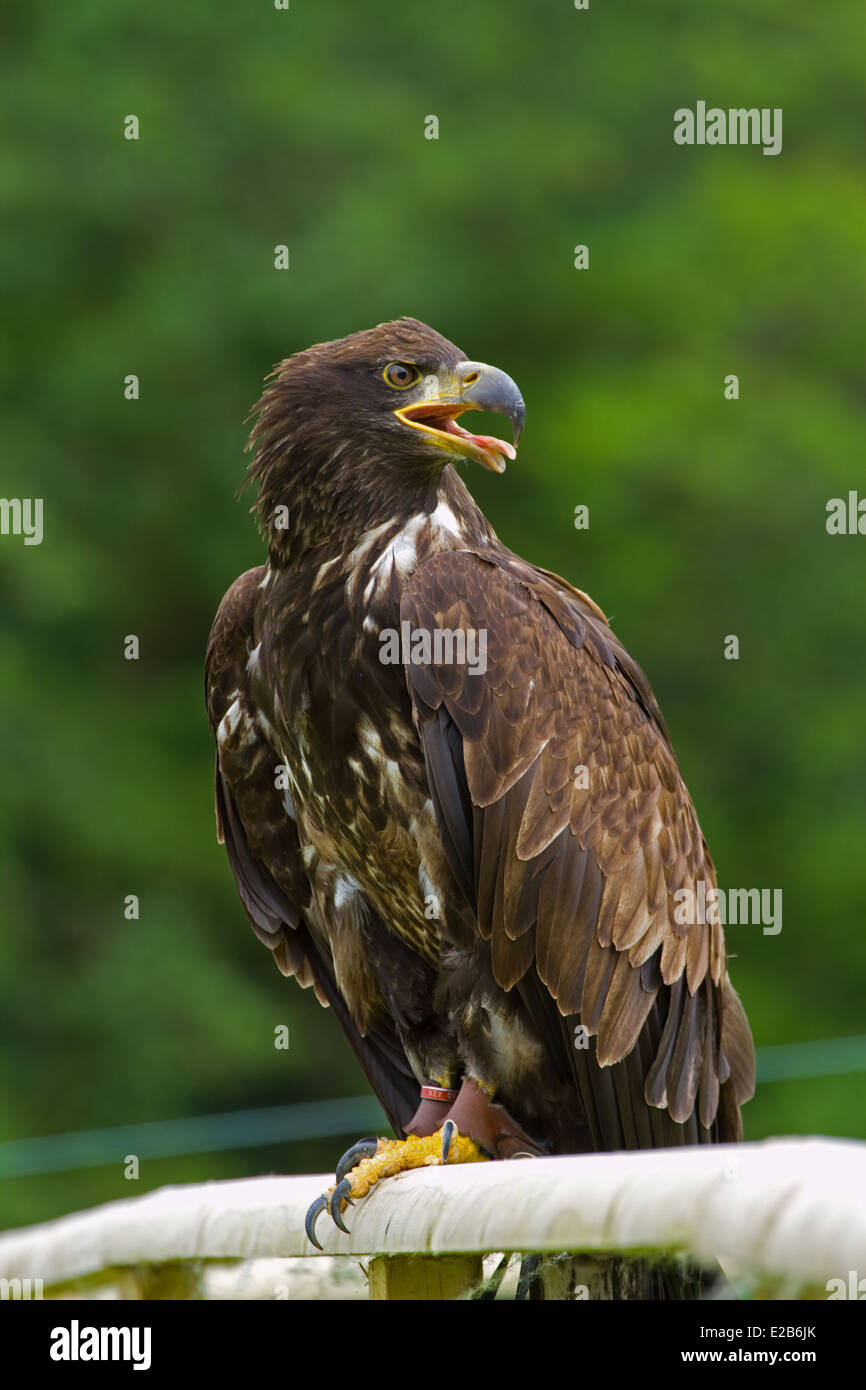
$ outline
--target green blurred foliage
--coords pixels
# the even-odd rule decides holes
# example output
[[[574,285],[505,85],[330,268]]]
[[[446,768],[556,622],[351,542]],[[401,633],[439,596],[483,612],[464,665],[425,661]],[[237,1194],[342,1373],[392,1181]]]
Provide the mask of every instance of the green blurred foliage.
[[[518,379],[529,407],[521,455],[504,478],[466,477],[505,542],[592,593],[654,682],[724,885],[784,888],[782,935],[742,926],[728,932],[736,978],[760,1045],[863,1031],[865,538],[826,535],[826,500],[863,487],[866,186],[862,137],[866,11],[852,0],[825,8],[803,1],[594,5],[441,0],[436,6],[292,0],[290,11],[201,0],[120,8],[106,0],[74,0],[65,6],[21,6],[7,16],[0,153],[5,311],[0,335],[3,447],[0,493],[45,499],[43,545],[0,536],[2,753],[0,1139],[355,1093],[364,1083],[330,1016],[277,973],[245,924],[212,822],[212,753],[201,700],[203,648],[222,590],[262,553],[251,519],[236,500],[248,412],[272,363],[296,349],[408,312]],[[866,1137],[862,1075],[765,1087],[747,1110],[747,1136],[819,1131]],[[701,98],[711,104],[784,108],[784,149],[676,147],[672,112]],[[0,1193],[0,1222],[18,1224],[131,1192],[117,1167],[8,1182]],[[338,1144],[326,1142],[147,1163],[137,1190],[171,1181],[331,1166]],[[140,635],[141,660],[121,659],[125,634]],[[274,1051],[273,1028],[290,1024],[291,1051]],[[725,634],[740,635],[740,661],[722,659]],[[123,919],[125,894],[140,895],[141,921]],[[141,376],[141,400],[123,399],[125,374]],[[738,373],[741,400],[723,400],[723,378]],[[273,269],[275,244],[290,246],[291,270]],[[575,244],[590,245],[590,270],[573,269]],[[576,504],[590,506],[590,530],[574,530]],[[139,142],[122,138],[128,113],[141,121]],[[426,115],[439,116],[440,140],[424,140]]]

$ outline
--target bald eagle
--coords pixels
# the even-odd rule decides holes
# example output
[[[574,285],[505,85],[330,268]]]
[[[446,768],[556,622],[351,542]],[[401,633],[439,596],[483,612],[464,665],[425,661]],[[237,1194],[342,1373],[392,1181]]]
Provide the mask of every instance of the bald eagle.
[[[510,376],[465,354],[425,324],[408,317],[301,351],[276,367],[257,406],[249,472],[268,561],[238,578],[220,603],[207,648],[206,697],[217,749],[217,823],[249,922],[284,974],[293,976],[333,1010],[399,1139],[363,1142],[339,1168],[337,1186],[315,1206],[307,1231],[326,1207],[341,1226],[345,1201],[363,1195],[378,1178],[438,1155],[446,1161],[725,1142],[742,1137],[740,1106],[754,1091],[754,1053],[747,1020],[728,977],[721,925],[682,919],[683,891],[715,886],[714,868],[652,689],[593,601],[565,580],[522,559],[500,541],[454,469],[461,459],[501,472],[516,450],[510,442],[468,432],[456,419],[473,408],[503,413],[519,438],[525,406]]]

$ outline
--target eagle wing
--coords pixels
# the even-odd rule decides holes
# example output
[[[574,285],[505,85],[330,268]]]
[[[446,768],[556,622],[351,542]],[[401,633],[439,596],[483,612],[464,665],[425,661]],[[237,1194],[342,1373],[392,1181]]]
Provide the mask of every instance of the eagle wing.
[[[243,574],[225,595],[213,624],[207,650],[205,692],[208,715],[217,743],[215,794],[218,839],[224,843],[241,901],[256,936],[271,950],[281,973],[294,976],[304,988],[312,986],[320,1002],[333,1010],[396,1133],[401,1134],[418,1105],[418,1086],[396,1035],[383,1018],[362,1037],[335,982],[333,963],[320,935],[311,931],[312,894],[290,805],[276,785],[275,770],[281,758],[266,738],[267,721],[260,719],[249,689],[247,664],[253,644],[255,601],[264,570],[262,565]]]
[[[597,1149],[653,1147],[741,1137],[739,1106],[754,1088],[754,1053],[745,1014],[727,977],[721,927],[677,923],[676,890],[716,882],[713,866],[650,687],[590,600],[565,582],[506,553],[458,550],[438,554],[419,567],[404,591],[400,617],[416,629],[486,633],[486,671],[463,663],[407,664],[406,672],[439,828],[452,869],[476,915],[479,931],[490,943],[492,971],[502,989],[519,991],[560,1078],[573,1081]],[[576,1045],[576,1025],[583,1025],[588,1046]]]

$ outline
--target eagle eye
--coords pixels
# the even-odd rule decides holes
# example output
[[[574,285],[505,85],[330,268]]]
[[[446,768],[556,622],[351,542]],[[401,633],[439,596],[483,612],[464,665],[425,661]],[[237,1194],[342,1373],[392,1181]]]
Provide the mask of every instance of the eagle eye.
[[[383,376],[388,384],[397,389],[406,389],[415,384],[420,378],[421,373],[415,364],[403,362],[392,362],[384,369]]]

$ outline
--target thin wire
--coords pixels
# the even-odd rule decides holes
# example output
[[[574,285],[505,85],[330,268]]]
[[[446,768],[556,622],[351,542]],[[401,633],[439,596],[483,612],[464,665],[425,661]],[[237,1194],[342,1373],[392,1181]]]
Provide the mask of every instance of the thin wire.
[[[0,1178],[20,1177],[123,1163],[127,1156],[152,1159],[336,1137],[380,1130],[385,1120],[376,1098],[368,1095],[67,1133],[0,1143]],[[866,1034],[764,1047],[757,1050],[758,1085],[866,1072]]]
[[[0,1177],[7,1178],[122,1163],[128,1154],[150,1159],[259,1146],[370,1132],[386,1123],[380,1106],[372,1095],[344,1098],[114,1127],[4,1142],[0,1146]]]

